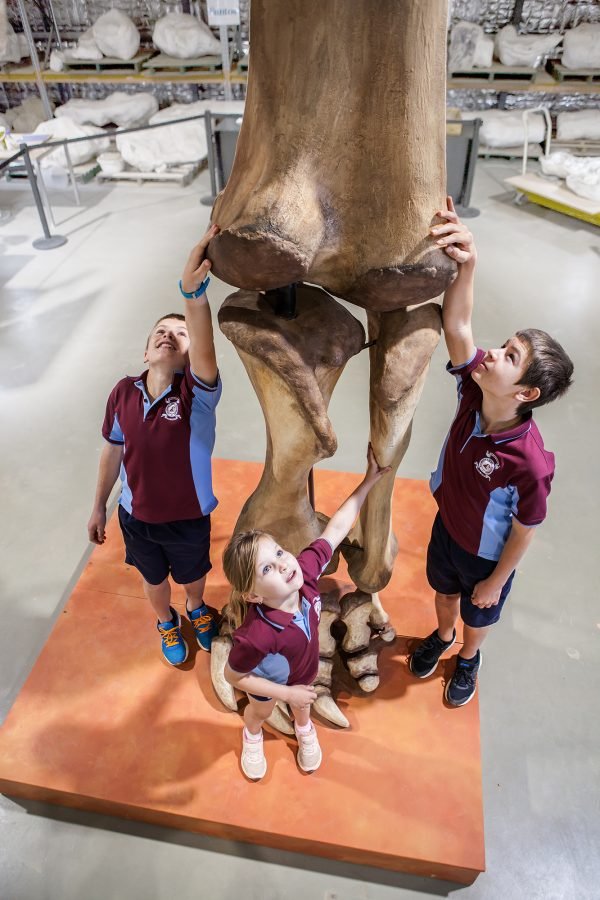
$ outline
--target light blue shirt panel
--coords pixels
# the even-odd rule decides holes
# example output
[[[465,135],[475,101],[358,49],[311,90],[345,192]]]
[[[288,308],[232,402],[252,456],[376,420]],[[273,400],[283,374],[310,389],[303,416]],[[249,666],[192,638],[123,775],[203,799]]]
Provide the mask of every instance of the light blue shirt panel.
[[[252,674],[262,677],[279,684],[287,684],[290,672],[290,666],[288,660],[281,654],[276,653],[272,654],[267,654],[259,665],[252,670]]]
[[[212,476],[211,457],[215,441],[216,420],[215,409],[221,395],[222,384],[219,376],[216,388],[205,390],[199,387],[194,387],[190,421],[190,457],[193,481],[200,506],[203,514],[207,515],[214,510],[218,502],[214,494],[212,486]],[[194,376],[195,381],[202,383]]]
[[[112,427],[110,435],[110,440],[119,443],[124,443],[124,435],[121,428],[118,418],[117,414],[115,413]]]
[[[302,609],[297,611],[294,615],[292,620],[304,633],[309,641],[311,637],[310,623],[309,619],[310,613],[310,603],[302,596]]]
[[[481,538],[477,555],[490,560],[498,560],[511,530],[513,513],[518,504],[518,492],[516,487],[509,485],[504,488],[497,488],[490,493],[489,501],[484,514]]]
[[[221,397],[222,391],[222,383],[219,373],[217,376],[217,384],[213,386],[208,385],[204,382],[190,370],[193,381],[201,387],[193,387],[193,404],[201,406],[207,411],[214,411]]]
[[[450,429],[446,436],[440,455],[437,467],[435,471],[431,473],[429,484],[432,494],[436,493],[442,482],[442,477],[445,454],[450,434]],[[476,411],[475,423],[472,431],[469,437],[463,446],[460,452],[464,450],[469,441],[474,437],[485,437],[485,433],[481,431],[480,418],[479,412]],[[459,384],[459,398],[457,410],[460,405],[461,392]]]
[[[429,484],[431,492],[434,495],[442,483],[442,475],[446,449],[450,435],[450,432],[448,432],[444,441],[440,454],[437,467],[435,471],[431,473]]]
[[[121,463],[120,471],[121,487],[121,494],[119,500],[119,502],[130,515],[132,515],[132,492],[128,484],[127,475],[124,464]]]

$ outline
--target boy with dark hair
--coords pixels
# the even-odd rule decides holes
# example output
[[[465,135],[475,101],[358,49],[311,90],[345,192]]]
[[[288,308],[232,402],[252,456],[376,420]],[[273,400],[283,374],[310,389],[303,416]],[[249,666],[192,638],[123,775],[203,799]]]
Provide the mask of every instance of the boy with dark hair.
[[[474,696],[481,659],[480,648],[492,625],[497,622],[512,583],[514,571],[532,541],[535,529],[544,519],[554,470],[554,455],[546,450],[530,411],[563,395],[570,385],[574,366],[561,346],[543,331],[532,329],[518,332],[499,349],[484,351],[475,347],[471,327],[476,252],[472,236],[457,216],[450,197],[447,211],[436,214],[447,221],[430,229],[449,256],[458,263],[458,276],[445,293],[442,308],[444,335],[450,358],[447,368],[458,382],[458,408],[429,485],[439,507],[427,553],[427,578],[434,591],[438,628],[418,645],[408,660],[412,674],[424,679],[436,669],[440,656],[456,642],[455,624],[460,613],[465,632],[454,673],[445,690],[446,699],[451,706],[462,706]]]
[[[138,377],[123,377],[109,395],[102,432],[106,442],[101,455],[94,508],[87,527],[90,541],[100,544],[105,541],[106,503],[119,473],[122,487],[119,502],[119,519],[125,543],[127,563],[136,567],[142,575],[144,591],[156,614],[163,655],[170,664],[179,665],[187,659],[188,647],[181,633],[181,616],[170,606],[169,574],[186,589],[186,610],[200,646],[209,652],[215,627],[203,600],[206,576],[210,568],[210,514],[218,503],[212,491],[211,456],[215,438],[215,411],[222,389],[217,367],[210,309],[206,295],[210,262],[204,258],[209,241],[219,232],[214,225],[192,250],[179,285],[185,301],[185,315],[170,313],[158,320],[148,338],[143,360],[149,367]]]

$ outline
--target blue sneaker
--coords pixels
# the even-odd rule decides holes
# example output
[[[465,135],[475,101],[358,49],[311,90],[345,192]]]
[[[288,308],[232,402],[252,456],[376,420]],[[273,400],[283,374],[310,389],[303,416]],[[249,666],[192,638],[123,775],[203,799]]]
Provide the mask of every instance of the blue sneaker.
[[[174,666],[180,665],[187,659],[188,653],[188,647],[181,633],[181,617],[177,611],[170,607],[172,616],[172,620],[161,623],[157,623],[157,628],[162,638],[162,653],[168,663]]]
[[[445,695],[447,702],[451,705],[457,707],[464,705],[470,701],[475,693],[477,685],[477,674],[482,662],[482,655],[478,649],[475,659],[471,661],[466,660],[458,656],[455,672],[451,679],[446,686]]]
[[[194,629],[198,645],[205,651],[210,652],[213,638],[217,636],[217,630],[214,621],[207,608],[203,603],[202,605],[193,611],[187,610],[187,615]]]

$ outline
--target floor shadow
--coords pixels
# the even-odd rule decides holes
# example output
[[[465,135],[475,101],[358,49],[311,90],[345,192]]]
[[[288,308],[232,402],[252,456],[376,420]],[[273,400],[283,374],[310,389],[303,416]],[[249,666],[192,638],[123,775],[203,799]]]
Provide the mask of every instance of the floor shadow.
[[[19,290],[14,306],[18,317],[0,325],[0,353],[3,363],[0,369],[0,387],[7,389],[23,387],[39,382],[64,347],[66,334],[73,334],[91,306],[101,297],[99,291],[84,294],[77,299],[43,311],[49,293],[55,295],[61,290],[59,285],[53,287],[51,291],[38,290],[34,291]],[[27,258],[18,256],[18,267],[13,274],[21,268]],[[5,291],[5,303],[8,298],[9,291]],[[35,322],[32,328],[32,316]]]
[[[225,857],[233,857],[255,862],[309,871],[330,877],[350,879],[367,885],[372,884],[447,898],[458,890],[464,890],[465,885],[447,881],[406,874],[288,851],[278,850],[259,845],[211,837],[200,834],[93,813],[18,798],[14,801],[29,814],[59,822],[121,834],[211,853],[218,853]]]

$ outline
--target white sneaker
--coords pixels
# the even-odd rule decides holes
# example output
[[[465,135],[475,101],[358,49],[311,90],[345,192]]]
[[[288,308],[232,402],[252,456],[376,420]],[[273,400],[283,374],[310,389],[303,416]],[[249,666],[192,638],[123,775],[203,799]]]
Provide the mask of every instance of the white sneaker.
[[[315,726],[311,721],[311,731],[306,734],[299,733],[296,728],[296,734],[298,742],[298,748],[297,761],[300,769],[306,772],[312,772],[319,768],[322,760],[322,752],[319,743]]]
[[[244,774],[251,780],[258,780],[265,776],[267,768],[267,764],[263,748],[263,734],[261,729],[260,735],[253,736],[249,739],[245,727],[243,729],[243,745],[241,757],[241,767]]]

